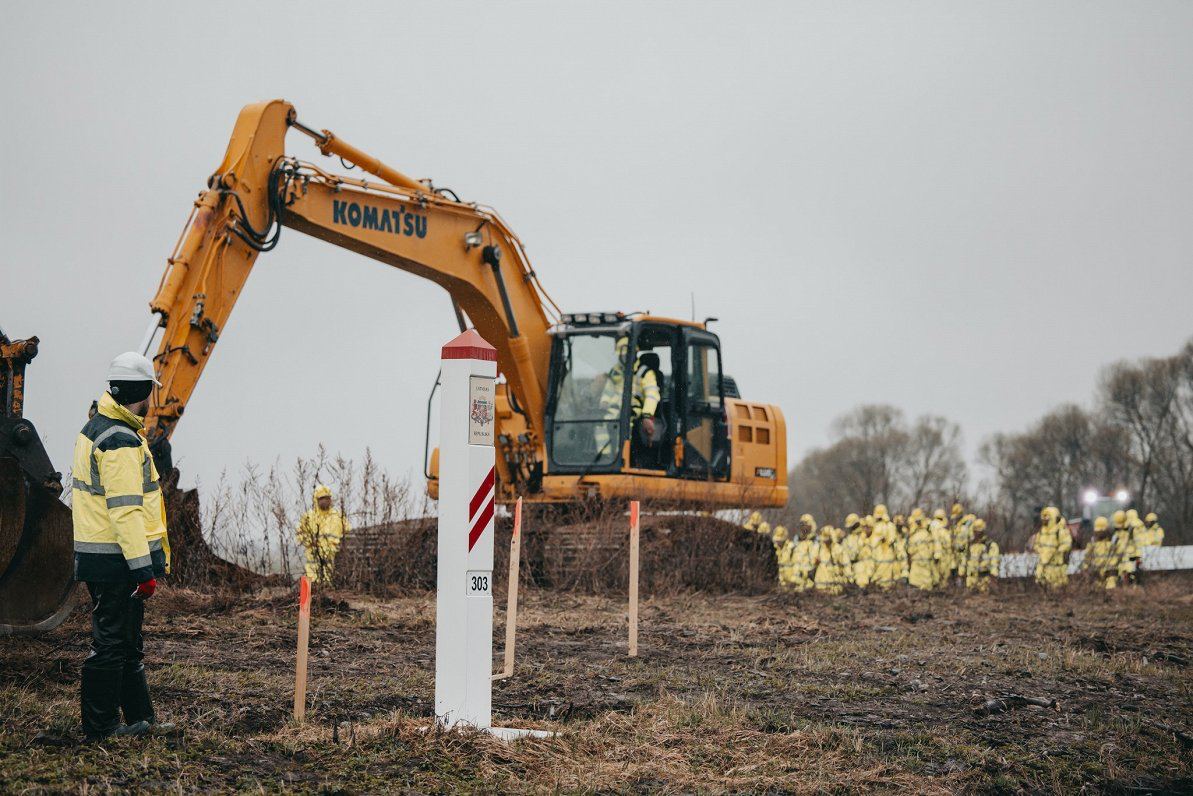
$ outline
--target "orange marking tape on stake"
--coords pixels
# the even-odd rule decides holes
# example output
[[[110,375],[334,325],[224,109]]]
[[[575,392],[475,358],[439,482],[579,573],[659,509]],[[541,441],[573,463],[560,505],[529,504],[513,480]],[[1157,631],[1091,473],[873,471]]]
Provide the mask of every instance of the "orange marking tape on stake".
[[[638,594],[639,560],[640,514],[639,501],[630,501],[630,539],[629,562],[629,628],[628,655],[635,658],[638,653]]]
[[[293,712],[294,721],[303,722],[305,715],[305,705],[310,616],[311,588],[308,578],[304,575],[300,579],[298,634],[298,642],[296,664],[296,677]]]

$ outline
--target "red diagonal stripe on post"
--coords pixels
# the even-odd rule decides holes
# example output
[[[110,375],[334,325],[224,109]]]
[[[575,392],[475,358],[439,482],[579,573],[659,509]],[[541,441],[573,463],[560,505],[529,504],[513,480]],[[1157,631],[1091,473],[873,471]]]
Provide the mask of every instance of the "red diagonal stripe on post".
[[[471,500],[469,514],[470,519],[476,515],[478,509],[482,504],[489,491],[493,487],[495,478],[495,469],[491,468],[489,472],[474,495]]]
[[[468,551],[470,552],[492,518],[494,512],[495,500],[495,496],[489,500],[489,501],[479,515],[469,534],[468,545]]]

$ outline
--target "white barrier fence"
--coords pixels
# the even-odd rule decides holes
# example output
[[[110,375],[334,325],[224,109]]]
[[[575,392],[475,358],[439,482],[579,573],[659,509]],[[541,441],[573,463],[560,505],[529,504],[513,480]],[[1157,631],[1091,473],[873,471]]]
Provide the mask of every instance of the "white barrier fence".
[[[1148,548],[1144,553],[1141,567],[1143,571],[1157,571],[1193,569],[1193,545]],[[1038,557],[1035,553],[1009,553],[1001,556],[1000,576],[1005,578],[1014,577],[1030,577],[1034,575]],[[1069,574],[1077,572],[1084,558],[1085,550],[1075,550],[1069,555]]]

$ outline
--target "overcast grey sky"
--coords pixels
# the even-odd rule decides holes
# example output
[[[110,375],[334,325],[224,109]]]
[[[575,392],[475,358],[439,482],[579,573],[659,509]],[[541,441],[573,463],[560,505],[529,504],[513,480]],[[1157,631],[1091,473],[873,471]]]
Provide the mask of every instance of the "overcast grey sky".
[[[0,35],[3,123],[0,127],[0,325],[12,336],[40,335],[43,351],[30,371],[28,409],[59,469],[68,469],[72,443],[112,355],[136,345],[148,319],[147,306],[195,195],[220,159],[240,106],[274,96],[293,101],[307,125],[329,129],[400,169],[496,207],[524,241],[546,287],[566,310],[648,309],[671,315],[718,315],[727,369],[750,398],[780,403],[787,417],[792,460],[825,441],[832,418],[860,402],[885,402],[959,421],[971,451],[992,431],[1019,429],[1060,401],[1089,401],[1100,366],[1119,358],[1172,353],[1193,331],[1193,2],[847,3],[22,3],[6,2]],[[390,471],[413,474],[420,466],[425,403],[442,343],[456,331],[448,297],[435,285],[287,230],[277,250],[261,257],[173,441],[186,482],[214,483],[222,469],[312,453],[319,442],[351,456],[370,446]],[[291,153],[319,160],[306,139],[293,135]]]

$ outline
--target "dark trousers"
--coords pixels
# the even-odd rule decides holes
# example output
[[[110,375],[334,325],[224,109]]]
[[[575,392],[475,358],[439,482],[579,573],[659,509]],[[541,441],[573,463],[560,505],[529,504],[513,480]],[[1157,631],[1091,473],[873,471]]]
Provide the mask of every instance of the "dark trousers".
[[[92,604],[92,627],[91,650],[82,667],[81,692],[81,707],[83,730],[88,736],[100,736],[110,733],[119,726],[121,710],[127,724],[143,720],[153,723],[155,718],[144,670],[142,626],[144,614],[144,601],[131,596],[136,583],[103,583],[87,582]]]

